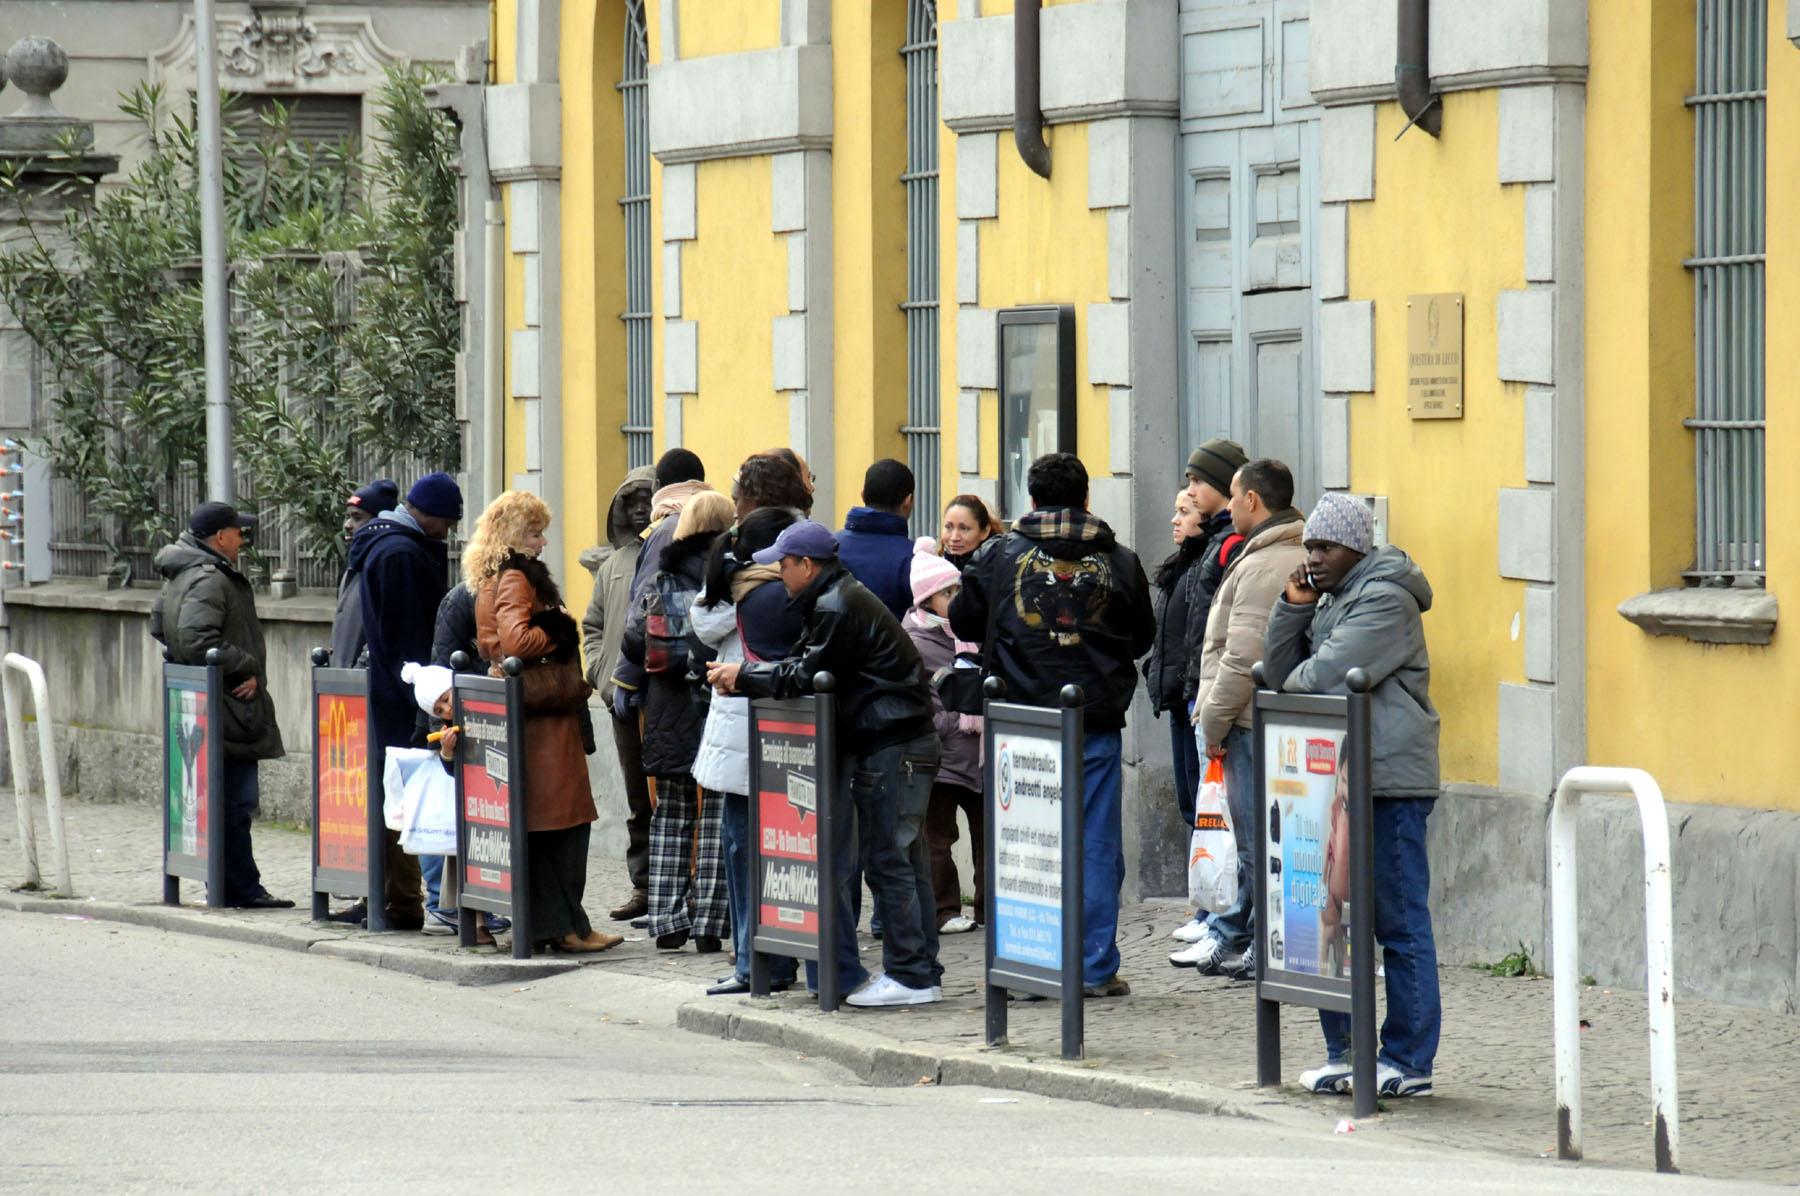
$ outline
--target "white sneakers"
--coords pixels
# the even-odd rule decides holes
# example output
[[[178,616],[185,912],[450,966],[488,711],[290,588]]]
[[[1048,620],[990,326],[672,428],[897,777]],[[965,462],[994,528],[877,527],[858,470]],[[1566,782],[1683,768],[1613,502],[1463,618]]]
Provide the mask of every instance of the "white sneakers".
[[[1171,965],[1178,967],[1195,967],[1203,974],[1216,974],[1226,953],[1225,943],[1215,935],[1207,934],[1192,945],[1174,952],[1169,957]]]
[[[861,1008],[872,1008],[923,1005],[937,1002],[942,999],[940,987],[910,988],[884,973],[877,973],[846,998],[846,1004]]]
[[[1309,1091],[1322,1094],[1350,1094],[1352,1086],[1352,1067],[1348,1060],[1338,1061],[1327,1061],[1323,1066],[1301,1072],[1299,1078],[1300,1086]]]
[[[1176,929],[1171,934],[1172,938],[1185,943],[1193,944],[1198,942],[1209,933],[1206,924],[1198,918],[1194,918]]]
[[[975,921],[969,916],[959,914],[949,918],[938,928],[940,935],[949,934],[956,934],[972,932],[976,927]]]
[[[1430,1097],[1433,1092],[1432,1076],[1408,1076],[1387,1062],[1378,1062],[1375,1077],[1378,1096],[1390,1098]],[[1321,1067],[1304,1071],[1300,1074],[1299,1081],[1302,1088],[1318,1094],[1347,1095],[1353,1091],[1352,1066],[1347,1060],[1334,1062],[1329,1061]]]

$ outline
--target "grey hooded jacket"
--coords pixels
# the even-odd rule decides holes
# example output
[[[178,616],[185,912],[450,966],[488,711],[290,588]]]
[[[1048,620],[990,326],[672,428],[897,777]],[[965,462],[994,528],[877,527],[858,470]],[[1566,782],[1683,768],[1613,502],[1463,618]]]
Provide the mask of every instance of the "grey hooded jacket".
[[[1364,668],[1371,680],[1372,783],[1377,798],[1436,798],[1439,794],[1439,719],[1429,697],[1430,664],[1421,618],[1432,602],[1432,589],[1422,572],[1402,550],[1389,546],[1377,549],[1352,569],[1337,590],[1312,605],[1290,604],[1284,596],[1277,601],[1266,632],[1263,663],[1268,686],[1291,693],[1346,694],[1349,669]]]

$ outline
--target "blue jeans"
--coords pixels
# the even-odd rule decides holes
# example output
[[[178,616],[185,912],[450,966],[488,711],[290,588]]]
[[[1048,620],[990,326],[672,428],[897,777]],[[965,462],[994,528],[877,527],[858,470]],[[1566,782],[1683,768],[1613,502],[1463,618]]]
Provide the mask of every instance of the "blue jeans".
[[[861,893],[852,891],[859,854],[884,929],[883,962],[886,973],[910,988],[928,988],[941,982],[934,897],[931,887],[929,848],[922,828],[941,757],[941,746],[935,733],[861,756],[845,758],[840,765],[837,794],[839,800],[832,838],[836,867],[838,977],[841,991],[847,994],[869,978],[859,956],[856,919]],[[808,986],[816,988],[816,968],[808,966]]]
[[[726,793],[717,795],[723,799],[721,836],[726,870],[728,906],[730,912],[735,960],[734,972],[737,979],[747,983],[750,977],[756,915],[756,879],[751,872],[749,798],[744,795]],[[794,980],[798,963],[793,957],[769,956],[769,974],[773,983],[788,984]]]
[[[1084,740],[1083,765],[1083,982],[1089,986],[1104,984],[1116,976],[1121,962],[1116,939],[1124,865],[1121,802],[1121,732],[1116,731],[1089,733]]]
[[[1255,808],[1253,732],[1235,725],[1227,734],[1224,745],[1227,800],[1238,857],[1237,898],[1228,909],[1212,914],[1208,924],[1211,931],[1232,951],[1242,952],[1251,944],[1254,927],[1255,835]],[[1196,743],[1200,733],[1196,727]]]
[[[1387,1013],[1380,1032],[1379,1060],[1410,1076],[1430,1076],[1439,1040],[1442,1018],[1436,953],[1428,901],[1429,869],[1426,848],[1426,827],[1435,799],[1376,799],[1374,803],[1374,934],[1381,947],[1386,971]],[[1345,1013],[1319,1012],[1330,1061],[1342,1061],[1351,1049],[1351,1021]]]
[[[441,881],[446,857],[438,856],[420,856],[419,864],[426,895],[425,908],[428,912],[437,912],[440,908]]]

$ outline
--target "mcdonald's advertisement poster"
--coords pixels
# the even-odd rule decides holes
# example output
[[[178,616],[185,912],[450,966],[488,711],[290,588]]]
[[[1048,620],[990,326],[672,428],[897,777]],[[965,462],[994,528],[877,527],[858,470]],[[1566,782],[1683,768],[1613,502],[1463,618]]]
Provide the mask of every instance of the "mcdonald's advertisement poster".
[[[355,873],[366,873],[368,860],[368,813],[369,791],[368,754],[368,698],[362,695],[318,694],[316,698],[317,731],[315,757],[318,802],[316,818],[319,868]]]

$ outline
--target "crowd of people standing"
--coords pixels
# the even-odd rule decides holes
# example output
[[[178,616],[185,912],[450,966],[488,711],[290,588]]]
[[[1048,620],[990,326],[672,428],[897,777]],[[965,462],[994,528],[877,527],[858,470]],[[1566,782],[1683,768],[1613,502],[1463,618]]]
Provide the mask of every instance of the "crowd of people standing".
[[[592,600],[578,625],[541,554],[553,513],[535,494],[507,491],[482,512],[461,554],[461,582],[450,586],[448,537],[463,518],[463,494],[449,474],[427,474],[407,490],[378,479],[346,500],[347,559],[333,630],[332,663],[367,668],[376,749],[423,746],[434,726],[446,763],[458,750],[445,699],[451,666],[493,671],[515,656],[533,673],[524,731],[532,937],[541,949],[577,953],[609,950],[622,936],[595,929],[583,908],[595,807],[586,758],[600,748],[594,718],[606,719],[625,787],[629,899],[609,916],[646,927],[658,950],[734,954],[711,994],[747,992],[755,895],[749,867],[751,699],[805,696],[821,671],[837,678],[841,793],[849,815],[835,820],[837,870],[819,896],[838,906],[837,968],[852,1007],[914,1006],[941,1000],[940,936],[979,928],[986,909],[981,715],[947,707],[942,682],[965,661],[1003,682],[1008,700],[1052,707],[1070,682],[1084,692],[1082,966],[1085,997],[1127,995],[1116,937],[1125,865],[1122,820],[1123,731],[1142,671],[1153,715],[1169,719],[1176,811],[1192,826],[1204,761],[1220,761],[1240,862],[1237,899],[1176,926],[1172,965],[1242,978],[1255,976],[1252,665],[1264,661],[1269,685],[1299,693],[1344,693],[1351,667],[1372,678],[1378,866],[1373,924],[1384,954],[1389,997],[1378,1079],[1385,1096],[1429,1095],[1439,1020],[1423,832],[1437,789],[1437,732],[1421,618],[1431,587],[1404,552],[1376,544],[1367,505],[1327,493],[1309,517],[1295,508],[1292,472],[1221,437],[1194,449],[1170,521],[1174,549],[1152,574],[1089,507],[1089,476],[1077,456],[1052,452],[1030,465],[1030,509],[1005,528],[977,495],[957,495],[942,512],[940,536],[913,538],[914,475],[901,461],[869,466],[858,505],[836,531],[811,519],[814,479],[805,460],[786,447],[750,455],[719,488],[694,452],[677,448],[623,478],[608,505]],[[217,646],[227,679],[227,900],[248,907],[291,906],[262,888],[249,847],[258,761],[281,754],[253,600],[236,560],[255,517],[209,502],[157,561],[167,580],[151,623],[170,660],[195,664]],[[445,932],[456,923],[453,868],[403,852],[390,834],[383,911],[392,928]],[[1327,1063],[1302,1077],[1317,1092],[1349,1089],[1347,1018],[1324,1014]],[[857,943],[865,882],[884,966],[871,975]],[[975,861],[970,912],[953,852],[961,813]],[[800,981],[792,960],[775,960],[776,988]],[[365,921],[362,902],[332,918]],[[489,917],[483,941],[509,928]]]

